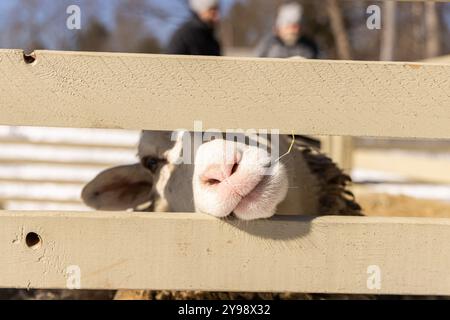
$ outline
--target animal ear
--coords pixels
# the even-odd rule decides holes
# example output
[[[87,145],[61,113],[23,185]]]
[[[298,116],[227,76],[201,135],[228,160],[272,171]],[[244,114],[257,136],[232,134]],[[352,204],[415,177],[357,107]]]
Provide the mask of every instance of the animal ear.
[[[99,174],[83,188],[81,197],[85,204],[97,210],[108,210],[117,211],[121,210],[134,209],[152,200],[153,178],[152,173],[139,164],[114,167],[106,170]]]

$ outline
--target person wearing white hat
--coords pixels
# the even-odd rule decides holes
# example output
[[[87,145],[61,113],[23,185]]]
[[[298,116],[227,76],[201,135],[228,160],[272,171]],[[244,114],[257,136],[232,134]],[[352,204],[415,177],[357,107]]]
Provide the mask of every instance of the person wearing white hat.
[[[189,5],[192,12],[192,17],[175,31],[169,43],[165,53],[170,54],[199,55],[204,55],[221,56],[221,46],[215,35],[215,29],[220,21],[220,17],[219,10],[220,0],[189,0]]]
[[[283,5],[279,8],[275,24],[274,33],[262,41],[258,47],[256,52],[259,57],[287,58],[296,56],[310,59],[318,57],[318,48],[315,42],[303,35],[301,31],[301,25],[303,14],[303,9],[301,5],[295,2],[290,2]]]

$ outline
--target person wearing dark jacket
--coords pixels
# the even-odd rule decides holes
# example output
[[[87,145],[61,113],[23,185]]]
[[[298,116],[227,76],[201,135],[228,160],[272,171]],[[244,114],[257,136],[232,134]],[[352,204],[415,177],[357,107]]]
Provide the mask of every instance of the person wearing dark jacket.
[[[178,28],[173,35],[166,50],[167,54],[198,55],[221,56],[221,46],[215,35],[215,28],[218,23],[220,18],[219,13],[219,0],[189,0],[189,4],[192,11],[192,17]]]
[[[282,5],[279,9],[275,27],[275,32],[267,38],[263,40],[256,50],[256,55],[260,57],[282,58],[295,57],[301,57],[309,59],[315,59],[319,57],[319,50],[315,42],[301,34],[301,22],[303,10],[299,4],[294,2]]]

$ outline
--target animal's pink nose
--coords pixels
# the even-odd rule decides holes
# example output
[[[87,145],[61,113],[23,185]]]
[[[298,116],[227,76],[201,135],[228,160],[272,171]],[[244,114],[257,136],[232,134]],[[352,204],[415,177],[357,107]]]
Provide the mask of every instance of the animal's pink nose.
[[[201,180],[205,183],[209,185],[215,185],[220,183],[226,179],[232,176],[237,170],[238,166],[238,162],[236,161],[231,163],[217,164],[213,164],[209,165],[205,172],[201,176]]]
[[[240,200],[251,192],[261,180],[263,176],[259,172],[260,167],[257,161],[254,161],[251,154],[244,155],[237,153],[232,156],[227,157],[225,161],[218,163],[210,163],[199,177],[201,181],[208,191],[216,194],[221,201],[232,202],[234,203],[234,208]]]

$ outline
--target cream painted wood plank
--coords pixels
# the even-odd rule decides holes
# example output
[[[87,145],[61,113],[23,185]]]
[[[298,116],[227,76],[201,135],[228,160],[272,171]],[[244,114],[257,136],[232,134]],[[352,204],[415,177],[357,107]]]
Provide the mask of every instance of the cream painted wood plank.
[[[77,179],[68,180],[56,179],[32,179],[19,177],[9,178],[4,178],[0,176],[0,184],[3,183],[18,183],[16,182],[27,183],[44,184],[48,183],[52,184],[73,185],[78,185],[82,186],[87,183],[86,179],[81,179],[83,178]]]
[[[81,288],[119,289],[123,288],[188,289],[237,291],[290,291],[347,293],[450,294],[450,219],[406,218],[336,217],[305,218],[281,217],[269,220],[246,223],[232,220],[227,222],[201,214],[117,213],[98,212],[84,213],[0,212],[0,287],[65,288],[68,279],[67,268],[78,265],[81,272]],[[367,268],[372,265],[380,266],[381,274],[381,290],[367,289]],[[36,232],[41,237],[42,245],[35,249],[27,247],[25,239],[28,232]]]
[[[57,199],[49,197],[50,198],[38,198],[34,197],[18,196],[12,196],[8,197],[0,195],[0,202],[1,204],[11,202],[11,201],[18,202],[32,202],[39,203],[46,202],[44,203],[63,204],[75,204],[80,205],[84,203],[80,200],[74,199]]]
[[[102,149],[106,151],[120,151],[125,153],[129,153],[130,151],[135,152],[136,150],[136,146],[131,146],[109,145],[104,145],[84,143],[63,143],[57,142],[35,141],[31,141],[16,139],[4,139],[0,138],[0,145],[18,145],[35,146],[39,146],[61,148],[70,148],[77,149],[75,148],[92,149]]]
[[[25,159],[0,159],[0,165],[18,165],[22,164],[24,165],[28,164],[43,165],[56,165],[61,166],[72,167],[76,166],[80,167],[97,168],[102,169],[110,167],[110,166],[117,165],[117,162],[109,162],[77,161],[59,161],[55,160]]]
[[[361,169],[367,169],[398,174],[406,177],[412,180],[436,183],[450,183],[450,154],[446,152],[446,156],[439,155],[439,152],[433,155],[421,153],[380,150],[356,149],[353,153],[353,157],[354,167]]]
[[[24,62],[21,50],[0,50],[0,90],[1,102],[0,124],[21,125],[138,129],[192,129],[195,120],[203,120],[203,129],[252,128],[280,129],[286,133],[295,132],[305,134],[450,138],[450,64],[313,60],[178,56],[107,53],[36,51],[36,62],[29,64]]]

